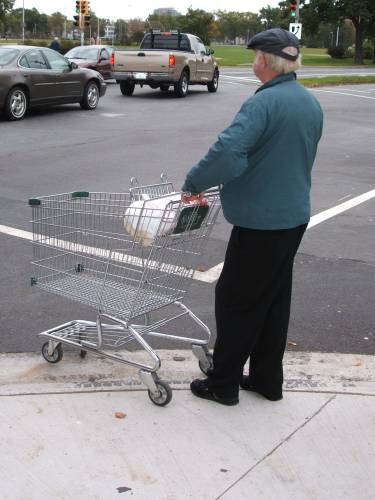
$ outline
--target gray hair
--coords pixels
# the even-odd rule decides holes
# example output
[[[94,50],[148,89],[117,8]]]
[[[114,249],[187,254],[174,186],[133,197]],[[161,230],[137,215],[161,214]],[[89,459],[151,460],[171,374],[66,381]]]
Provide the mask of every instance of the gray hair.
[[[267,64],[269,68],[277,73],[281,74],[285,74],[290,73],[295,71],[301,67],[302,58],[300,53],[296,61],[291,61],[271,53],[260,51],[259,50],[265,57]],[[289,54],[289,47],[288,47],[282,50]],[[290,47],[290,49],[297,50],[293,47]],[[289,55],[293,55],[296,53],[292,53]]]

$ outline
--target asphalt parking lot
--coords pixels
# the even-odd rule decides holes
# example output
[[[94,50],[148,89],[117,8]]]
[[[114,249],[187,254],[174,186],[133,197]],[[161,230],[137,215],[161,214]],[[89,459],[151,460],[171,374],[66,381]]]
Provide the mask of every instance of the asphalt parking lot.
[[[0,188],[0,235],[2,262],[0,273],[0,352],[37,351],[42,343],[35,334],[71,319],[93,319],[96,312],[64,299],[31,288],[29,263],[32,255],[31,246],[24,233],[10,236],[11,229],[30,231],[29,219],[32,215],[26,201],[33,196],[71,191],[127,191],[130,176],[136,176],[143,184],[157,181],[161,172],[166,172],[178,191],[186,172],[207,150],[218,134],[231,120],[243,101],[257,89],[257,83],[247,78],[246,71],[224,70],[218,94],[210,94],[202,87],[192,87],[187,99],[175,99],[171,93],[167,94],[147,88],[136,88],[133,98],[123,97],[117,85],[109,83],[107,93],[96,111],[83,112],[77,104],[33,111],[21,122],[9,123],[0,117],[0,169],[2,181]],[[375,234],[374,230],[375,198],[370,199],[316,225],[307,231],[296,260],[294,295],[289,337],[290,349],[333,352],[374,353],[375,341]],[[314,216],[375,189],[374,155],[375,151],[374,135],[375,85],[347,86],[315,89],[314,93],[320,101],[325,113],[325,128],[313,174],[312,206]],[[214,330],[213,311],[214,280],[203,281],[194,280],[186,303]],[[230,226],[221,218],[207,246],[207,252],[201,263],[202,269],[209,270],[222,262]]]

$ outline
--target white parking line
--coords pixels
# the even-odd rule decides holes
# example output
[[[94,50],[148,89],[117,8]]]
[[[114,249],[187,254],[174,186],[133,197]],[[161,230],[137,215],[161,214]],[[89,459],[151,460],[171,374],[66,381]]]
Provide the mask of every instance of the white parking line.
[[[220,78],[232,79],[237,80],[248,81],[258,83],[256,84],[261,85],[259,79],[254,79],[247,77],[240,77],[234,76],[220,75]]]
[[[375,100],[375,97],[366,96],[362,95],[354,94],[347,92],[343,92],[327,90],[311,88],[310,90],[314,92],[318,92],[329,93],[333,94],[346,95],[360,98],[367,99]]]
[[[347,201],[341,204],[319,213],[311,217],[308,227],[309,229],[320,223],[325,221],[341,213],[350,209],[371,199],[375,197],[375,188],[374,190],[369,191]]]
[[[341,90],[345,92],[354,92],[367,93],[371,94],[375,92],[375,89],[371,89],[363,90],[356,88],[342,88],[340,85],[340,90]]]
[[[348,201],[312,216],[308,225],[307,229],[310,229],[315,226],[341,213],[350,209],[375,197],[375,189],[370,191],[349,200]],[[218,279],[222,270],[223,262],[198,275],[196,271],[194,278],[208,283],[212,283]]]
[[[308,225],[307,230],[337,215],[363,203],[375,197],[375,188],[354,198],[343,203],[312,216]],[[195,271],[193,278],[195,280],[208,283],[212,283],[216,281],[220,275],[223,266],[223,262],[203,272]],[[33,233],[8,226],[0,225],[0,232],[7,235],[29,240],[33,240]],[[89,250],[94,254],[96,254],[95,248]]]
[[[243,83],[239,82],[237,82],[225,81],[220,83],[225,84],[227,84],[239,86],[243,86]]]

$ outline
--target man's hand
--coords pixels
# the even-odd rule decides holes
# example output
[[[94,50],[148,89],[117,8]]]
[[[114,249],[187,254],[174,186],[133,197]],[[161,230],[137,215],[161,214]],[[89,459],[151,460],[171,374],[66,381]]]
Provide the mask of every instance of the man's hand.
[[[196,203],[200,205],[207,205],[208,203],[204,193],[201,193],[195,194],[181,192],[181,201],[186,204],[191,204]]]

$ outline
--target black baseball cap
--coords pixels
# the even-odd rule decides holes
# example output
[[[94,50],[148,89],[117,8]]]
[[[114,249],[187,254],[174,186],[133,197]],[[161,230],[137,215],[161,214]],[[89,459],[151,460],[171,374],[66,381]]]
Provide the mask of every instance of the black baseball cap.
[[[248,49],[259,50],[264,52],[271,53],[291,61],[296,61],[300,52],[299,39],[292,33],[280,28],[274,28],[259,33],[251,38],[247,46]]]

